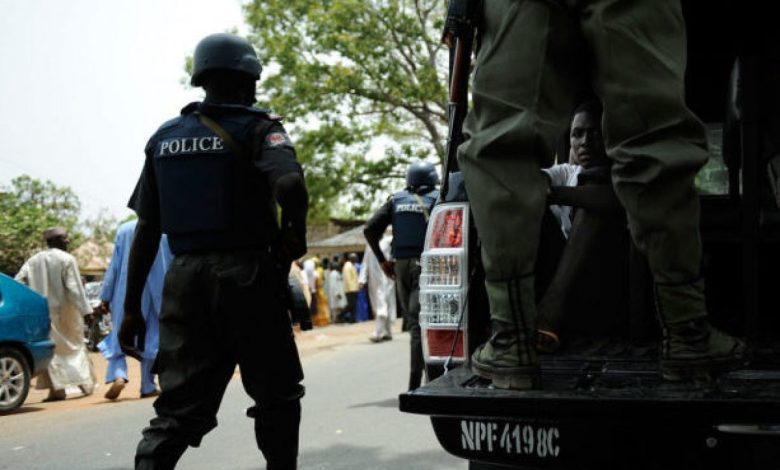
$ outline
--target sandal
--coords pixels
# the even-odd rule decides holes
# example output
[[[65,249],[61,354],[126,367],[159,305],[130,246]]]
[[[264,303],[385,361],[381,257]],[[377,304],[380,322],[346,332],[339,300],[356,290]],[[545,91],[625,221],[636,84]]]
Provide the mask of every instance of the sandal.
[[[557,351],[560,346],[560,340],[557,334],[548,330],[540,330],[537,330],[535,338],[535,348],[540,353],[547,354],[551,354]]]

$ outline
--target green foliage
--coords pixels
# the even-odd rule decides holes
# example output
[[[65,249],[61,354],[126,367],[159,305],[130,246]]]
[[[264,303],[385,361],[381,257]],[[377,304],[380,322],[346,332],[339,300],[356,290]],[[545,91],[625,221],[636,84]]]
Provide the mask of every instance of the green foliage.
[[[446,7],[446,0],[327,0],[319,2],[304,0],[254,0],[245,5],[245,18],[252,31],[251,37],[266,68],[260,88],[260,104],[284,115],[305,171],[311,197],[311,214],[314,221],[325,219],[334,211],[337,202],[347,202],[346,209],[354,216],[364,215],[382,202],[379,193],[400,187],[408,162],[420,158],[439,162],[444,158],[446,130],[446,48],[439,42]],[[379,138],[385,147],[383,158],[366,158],[369,151]]]
[[[116,232],[120,223],[117,218],[109,214],[106,209],[101,209],[94,217],[88,218],[79,224],[79,230],[89,239],[93,239],[97,244],[109,243],[113,243],[116,235]],[[135,217],[135,213],[123,219],[123,222]]]
[[[56,185],[50,181],[40,181],[24,174],[12,180],[9,186],[0,186],[0,272],[14,276],[26,259],[46,246],[42,236],[44,230],[57,226],[65,227],[69,235],[71,252],[87,240],[93,240],[99,244],[106,242],[113,243],[118,225],[117,219],[103,210],[93,217],[80,222],[80,203],[78,197],[69,187]]]
[[[42,235],[43,231],[54,226],[61,226],[72,232],[78,220],[80,205],[77,195],[69,188],[57,186],[50,181],[42,182],[25,175],[12,179],[9,187],[0,187],[0,271],[9,275],[14,275],[29,256],[44,247]],[[71,237],[72,246],[76,246],[82,237],[74,232]]]

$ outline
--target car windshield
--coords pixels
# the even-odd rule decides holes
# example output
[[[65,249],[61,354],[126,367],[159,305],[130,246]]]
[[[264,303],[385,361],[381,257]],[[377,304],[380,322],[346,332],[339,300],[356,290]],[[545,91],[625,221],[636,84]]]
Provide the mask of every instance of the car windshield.
[[[89,282],[84,285],[86,296],[91,299],[96,298],[99,296],[102,286],[102,282]]]

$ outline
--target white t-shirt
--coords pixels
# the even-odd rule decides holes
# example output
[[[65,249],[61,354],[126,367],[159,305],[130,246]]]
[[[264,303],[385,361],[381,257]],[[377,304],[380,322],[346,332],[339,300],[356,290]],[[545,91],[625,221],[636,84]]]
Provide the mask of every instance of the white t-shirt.
[[[582,170],[583,166],[567,163],[552,165],[554,166],[542,170],[549,176],[551,182],[551,186],[557,186],[576,187],[578,183],[578,175]],[[550,208],[554,215],[558,218],[564,238],[568,239],[571,229],[571,217],[572,206],[564,206],[552,205]]]

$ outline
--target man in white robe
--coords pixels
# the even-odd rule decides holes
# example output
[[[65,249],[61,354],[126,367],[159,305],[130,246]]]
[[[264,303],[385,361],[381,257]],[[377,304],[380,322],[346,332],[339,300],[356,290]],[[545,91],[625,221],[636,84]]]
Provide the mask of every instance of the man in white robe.
[[[50,389],[46,401],[63,400],[66,396],[66,388],[70,386],[78,386],[85,395],[90,395],[95,389],[95,373],[84,343],[84,316],[93,313],[85,293],[77,263],[74,257],[66,252],[69,242],[66,231],[59,227],[44,231],[44,237],[49,248],[34,255],[23,265],[15,279],[25,284],[38,293],[47,298],[51,324],[51,338],[55,345],[54,355],[46,371],[39,376],[36,387],[40,389]]]
[[[317,315],[317,282],[316,265],[313,258],[307,258],[303,263],[303,275],[305,278],[308,288],[311,301],[309,302],[311,319]]]
[[[385,275],[379,262],[370,247],[366,245],[362,264],[359,276],[359,282],[361,286],[367,286],[368,293],[375,316],[375,331],[369,339],[375,343],[392,339],[391,325],[396,316],[396,303],[395,284],[394,280]],[[380,241],[380,247],[386,258],[390,259],[392,236],[386,235]]]
[[[293,261],[290,268],[289,275],[293,277],[297,282],[306,301],[307,305],[311,305],[312,299],[309,288],[308,279],[304,272],[299,265],[297,261]]]
[[[330,313],[330,322],[334,323],[343,309],[347,306],[346,296],[344,291],[341,270],[341,265],[335,261],[328,276],[327,291]]]

